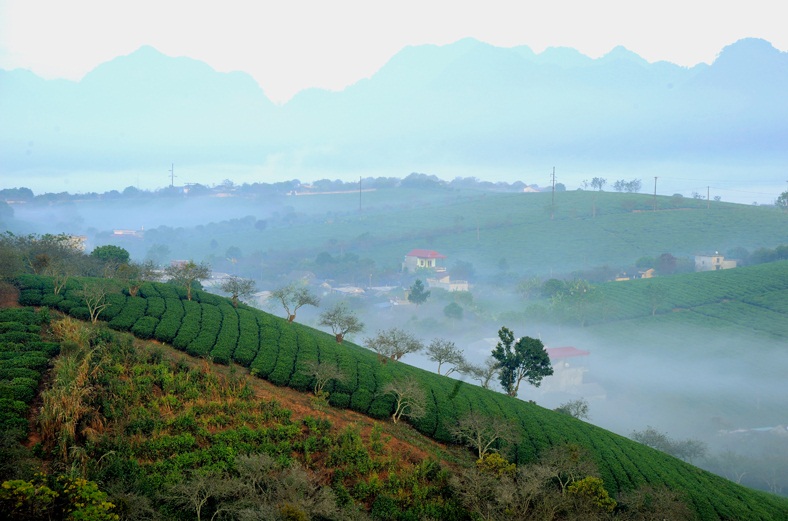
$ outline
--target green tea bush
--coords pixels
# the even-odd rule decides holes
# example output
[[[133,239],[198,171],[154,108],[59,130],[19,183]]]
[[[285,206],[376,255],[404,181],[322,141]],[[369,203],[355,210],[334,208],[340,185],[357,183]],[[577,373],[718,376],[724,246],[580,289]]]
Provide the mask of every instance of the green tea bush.
[[[266,379],[277,385],[283,386],[288,384],[295,369],[295,362],[298,351],[298,345],[296,333],[292,323],[282,323],[279,330],[278,355],[273,369]]]
[[[165,304],[165,310],[154,333],[155,338],[163,342],[172,343],[176,336],[181,325],[185,312],[181,299],[168,297],[164,300]]]
[[[10,381],[0,381],[0,398],[6,398],[30,404],[35,396],[38,388],[38,379],[18,377]]]
[[[102,312],[99,318],[104,321],[110,322],[114,318],[126,307],[127,296],[122,293],[111,293],[106,296],[106,300],[109,305]]]
[[[260,337],[260,347],[252,363],[251,367],[256,370],[258,375],[264,378],[268,376],[274,368],[277,360],[278,352],[279,330],[275,327],[269,326],[265,320],[261,321],[258,316],[259,333]]]
[[[25,331],[8,331],[10,332],[0,333],[0,344],[8,342],[18,343],[23,344],[40,341],[40,334],[36,334]]]
[[[254,359],[259,348],[259,330],[255,316],[251,311],[238,308],[239,326],[239,336],[237,346],[233,354],[233,360],[239,364],[248,367]]]
[[[147,299],[156,298],[163,298],[158,288],[162,286],[148,281],[142,284],[139,289],[139,296]]]
[[[222,315],[221,327],[214,347],[211,351],[210,354],[214,361],[225,365],[229,364],[238,343],[239,329],[239,319],[237,309],[225,302],[220,305],[219,309]]]
[[[40,301],[40,305],[51,307],[56,307],[60,302],[64,300],[64,296],[61,294],[47,294],[42,297]]]
[[[130,331],[138,319],[144,316],[147,305],[146,299],[139,297],[128,297],[125,304],[120,313],[109,321],[109,327],[116,330],[126,331]]]
[[[61,299],[55,306],[58,310],[64,313],[69,314],[71,309],[83,305],[83,303],[77,300],[65,299]]]
[[[166,306],[165,301],[162,297],[156,296],[152,296],[148,297],[144,297],[147,301],[147,307],[145,313],[147,316],[156,318],[157,319],[161,319],[166,310]]]
[[[202,305],[202,318],[198,335],[186,348],[186,352],[193,356],[203,357],[209,355],[215,344],[221,324],[221,314],[218,308],[212,305]]]
[[[137,320],[137,321],[131,329],[132,334],[141,339],[150,339],[154,337],[154,332],[159,322],[158,318],[150,316],[144,316]]]
[[[21,289],[18,301],[22,306],[38,306],[42,305],[43,293],[38,289]]]
[[[200,332],[200,325],[202,317],[202,307],[199,303],[192,301],[184,300],[182,303],[184,310],[183,320],[177,334],[172,342],[173,346],[184,351],[191,344]]]

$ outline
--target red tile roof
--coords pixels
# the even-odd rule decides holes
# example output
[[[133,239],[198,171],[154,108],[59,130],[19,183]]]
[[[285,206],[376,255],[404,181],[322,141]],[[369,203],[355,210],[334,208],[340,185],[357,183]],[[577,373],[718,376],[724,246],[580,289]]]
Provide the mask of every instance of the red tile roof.
[[[564,347],[546,348],[548,355],[551,359],[555,359],[568,358],[580,356],[587,356],[590,352],[575,348],[575,347],[568,346]]]
[[[446,258],[446,256],[432,250],[420,249],[414,249],[409,252],[405,257],[413,257],[433,259],[439,259]]]

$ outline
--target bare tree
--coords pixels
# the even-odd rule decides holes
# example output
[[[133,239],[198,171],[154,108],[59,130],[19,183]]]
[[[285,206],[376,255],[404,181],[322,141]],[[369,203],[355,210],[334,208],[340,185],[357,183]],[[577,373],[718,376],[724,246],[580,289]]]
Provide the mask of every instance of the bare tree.
[[[53,277],[54,294],[59,294],[65,287],[71,277],[77,274],[76,265],[69,259],[50,259],[47,264],[43,271],[44,274]]]
[[[383,389],[383,394],[392,394],[395,399],[395,408],[391,418],[395,424],[404,416],[413,419],[422,418],[426,413],[426,393],[416,379],[407,376],[406,378],[395,380],[387,384]]]
[[[439,338],[434,338],[426,348],[426,352],[430,360],[438,363],[438,374],[441,374],[441,368],[443,364],[448,364],[452,366],[446,371],[445,375],[448,375],[455,371],[459,371],[465,364],[465,359],[460,349],[456,346],[454,342]]]
[[[345,336],[348,334],[359,332],[363,330],[364,325],[353,312],[349,310],[344,302],[340,302],[324,312],[320,316],[320,325],[330,327],[336,339],[336,342],[341,344]]]
[[[558,483],[562,492],[573,482],[588,476],[596,476],[598,472],[595,464],[589,455],[587,449],[578,444],[566,443],[565,444],[555,445],[542,454],[539,459],[539,464],[551,472],[554,480]]]
[[[340,368],[338,364],[330,362],[313,360],[308,360],[303,365],[307,374],[313,377],[314,381],[314,392],[315,396],[324,397],[324,388],[331,380],[342,381],[346,380],[347,376]]]
[[[100,314],[110,305],[106,298],[109,291],[107,283],[103,280],[84,282],[79,292],[79,296],[81,296],[85,303],[89,313],[91,322],[94,324],[96,323]]]
[[[606,185],[607,181],[605,178],[597,177],[595,177],[591,180],[590,185],[594,188],[595,188],[600,191],[602,191],[603,187]]]
[[[148,260],[141,263],[133,262],[118,265],[113,277],[123,281],[128,286],[129,295],[136,296],[142,284],[147,281],[156,281],[160,280],[161,276],[155,265],[152,261]]]
[[[190,479],[176,484],[168,488],[164,495],[167,501],[184,508],[194,513],[198,521],[213,510],[210,519],[214,519],[232,505],[232,501],[228,501],[234,494],[236,490],[229,476],[214,471],[208,474],[195,472]],[[215,510],[210,507],[216,505]]]
[[[510,442],[516,439],[517,433],[516,426],[510,421],[499,416],[482,414],[473,410],[460,418],[452,433],[457,440],[475,449],[480,460],[489,452],[495,450],[494,446],[498,443]]]
[[[271,297],[280,301],[287,314],[288,321],[291,322],[295,320],[297,310],[304,305],[318,306],[320,301],[318,297],[311,293],[307,287],[303,285],[295,283],[291,283],[283,287],[277,289],[272,292]]]
[[[172,264],[165,269],[165,275],[172,281],[184,287],[187,292],[187,300],[191,300],[192,294],[192,284],[195,282],[208,279],[210,275],[210,266],[205,263],[196,264],[192,259],[184,263],[180,263]]]
[[[490,389],[490,383],[500,370],[497,360],[489,356],[485,361],[483,365],[477,365],[465,362],[459,369],[459,372],[479,381],[481,386],[486,389]]]
[[[560,413],[572,416],[578,419],[589,419],[589,403],[583,398],[578,398],[580,399],[571,400],[561,404],[561,405],[554,410]]]
[[[220,288],[222,291],[231,295],[231,300],[234,307],[237,308],[239,300],[249,298],[254,292],[256,288],[256,285],[254,281],[250,279],[246,279],[233,275],[221,282]]]
[[[424,347],[422,343],[411,334],[399,328],[389,328],[391,329],[379,331],[375,337],[364,339],[369,348],[378,353],[380,359],[384,361],[388,359],[395,360],[399,360],[406,354],[420,351]]]

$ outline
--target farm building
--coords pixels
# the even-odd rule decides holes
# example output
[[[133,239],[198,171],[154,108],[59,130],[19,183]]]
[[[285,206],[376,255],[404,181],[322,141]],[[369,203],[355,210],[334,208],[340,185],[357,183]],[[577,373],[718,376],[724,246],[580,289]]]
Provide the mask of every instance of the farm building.
[[[725,260],[724,256],[716,252],[712,255],[695,255],[695,271],[710,271],[735,268],[737,265],[737,260]]]
[[[470,286],[467,280],[451,280],[450,274],[443,272],[438,274],[438,276],[433,278],[429,276],[426,280],[429,288],[441,289],[452,292],[457,291],[469,291]]]

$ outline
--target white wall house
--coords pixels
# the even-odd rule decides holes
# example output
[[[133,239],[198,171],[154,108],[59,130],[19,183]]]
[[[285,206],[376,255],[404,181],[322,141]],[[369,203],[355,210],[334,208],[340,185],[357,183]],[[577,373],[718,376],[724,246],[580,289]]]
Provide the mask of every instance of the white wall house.
[[[439,261],[446,258],[446,256],[432,250],[420,249],[413,249],[406,255],[402,264],[402,270],[405,271],[413,272],[419,269],[431,269],[437,271],[445,271],[445,267],[439,266]]]
[[[716,252],[712,255],[695,255],[695,271],[711,271],[734,268],[738,265],[736,260],[725,260],[724,256]]]

